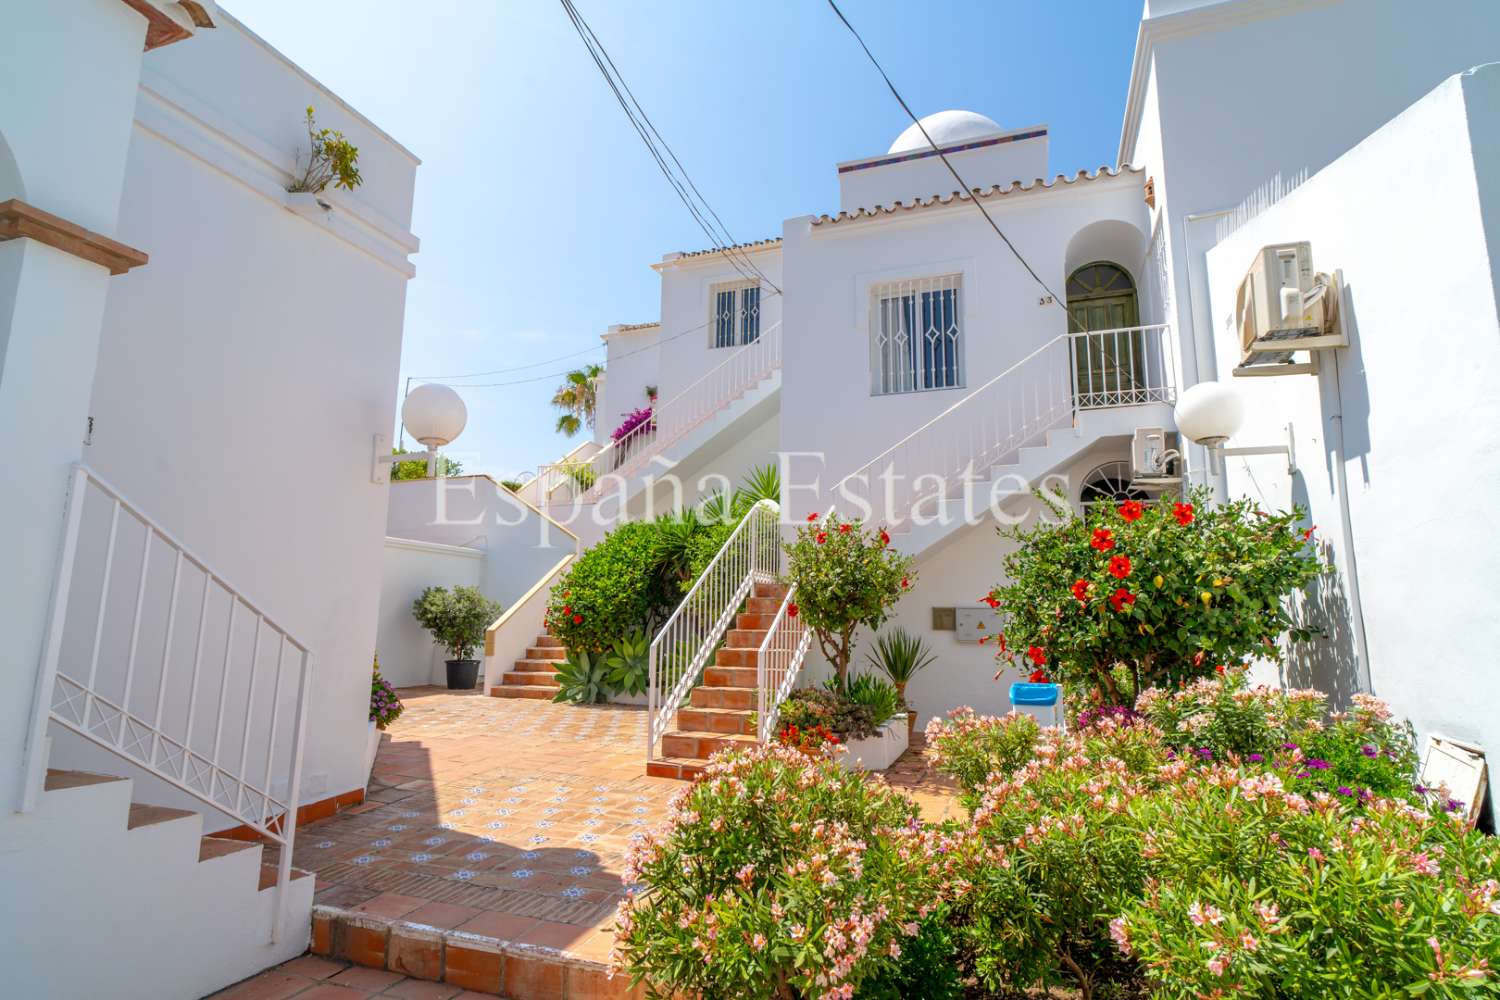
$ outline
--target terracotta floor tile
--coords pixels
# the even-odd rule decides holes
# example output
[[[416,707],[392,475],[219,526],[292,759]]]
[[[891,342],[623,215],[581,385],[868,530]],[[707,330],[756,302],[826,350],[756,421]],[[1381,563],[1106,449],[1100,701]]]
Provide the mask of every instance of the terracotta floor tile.
[[[446,983],[432,982],[415,979],[407,979],[386,990],[383,996],[403,998],[401,1000],[450,1000],[461,992],[458,988]]]
[[[521,940],[522,934],[538,923],[537,918],[492,912],[484,912],[456,928],[461,931],[513,942]]]
[[[379,992],[399,982],[405,977],[400,974],[383,970],[354,966],[332,977],[328,982],[345,987],[370,992]]]
[[[521,943],[530,944],[571,951],[572,946],[582,941],[592,933],[591,928],[570,924],[547,921],[539,921],[522,931]]]
[[[445,929],[457,928],[483,911],[473,907],[440,902],[427,902],[422,906],[404,915],[403,920],[410,922],[424,924]]]
[[[352,907],[354,911],[393,919],[402,917],[429,902],[426,898],[390,893],[383,893]]]
[[[280,971],[302,976],[315,980],[326,979],[348,968],[348,963],[323,958],[311,955],[305,955],[281,966]]]
[[[314,985],[314,980],[280,970],[270,970],[214,995],[215,1000],[284,1000]]]
[[[297,1000],[366,1000],[377,995],[367,991],[347,988],[327,983],[322,983],[305,992],[297,995]]]

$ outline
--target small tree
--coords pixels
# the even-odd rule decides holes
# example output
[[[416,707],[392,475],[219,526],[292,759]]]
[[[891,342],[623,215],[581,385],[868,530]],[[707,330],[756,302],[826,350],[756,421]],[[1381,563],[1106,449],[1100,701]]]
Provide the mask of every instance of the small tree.
[[[801,615],[807,627],[812,630],[826,659],[834,666],[839,684],[844,686],[853,652],[855,631],[862,625],[876,631],[887,619],[890,610],[910,587],[915,577],[911,568],[913,560],[889,548],[889,536],[884,530],[870,531],[858,520],[845,521],[834,514],[821,521],[815,513],[797,532],[797,538],[785,547],[789,558],[788,577],[796,588],[795,603],[790,611]]]
[[[390,478],[394,481],[419,480],[427,477],[427,461],[425,457],[420,459],[393,462]],[[436,460],[436,472],[438,476],[453,477],[462,474],[462,466],[460,462],[440,454]],[[411,453],[399,448],[393,448],[392,455],[398,457]]]
[[[1184,502],[1098,504],[1084,517],[1022,529],[1000,529],[1019,544],[1003,561],[1008,582],[991,590],[984,600],[1007,616],[997,658],[1029,669],[1045,668],[1056,681],[1094,689],[1104,704],[1133,704],[1136,693],[1152,686],[1167,688],[1257,655],[1280,660],[1279,635],[1305,642],[1313,633],[1295,624],[1284,603],[1288,597],[1311,581],[1322,568],[1310,544],[1312,528],[1302,529],[1302,510],[1268,515],[1246,498],[1215,507],[1207,490],[1197,490]]]
[[[359,149],[347,140],[341,131],[316,126],[313,106],[307,106],[305,122],[310,146],[307,162],[302,177],[295,179],[288,190],[294,192],[322,193],[331,181],[335,187],[352,190],[363,182],[358,166]]]
[[[489,625],[497,619],[503,610],[499,603],[485,598],[476,587],[455,586],[452,591],[442,587],[427,587],[413,605],[413,615],[421,626],[432,634],[436,642],[446,648],[454,660],[468,660],[472,652],[483,645],[485,632]]]

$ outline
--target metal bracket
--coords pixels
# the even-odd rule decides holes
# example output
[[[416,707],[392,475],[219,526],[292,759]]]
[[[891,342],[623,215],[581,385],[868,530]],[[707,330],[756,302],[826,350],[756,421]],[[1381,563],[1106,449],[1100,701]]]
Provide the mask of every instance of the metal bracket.
[[[1295,475],[1297,471],[1295,450],[1294,426],[1289,422],[1286,426],[1287,441],[1286,445],[1254,446],[1213,449],[1216,459],[1221,456],[1226,457],[1268,455],[1285,455],[1287,459],[1287,475]]]
[[[371,483],[377,485],[387,485],[390,480],[390,471],[395,462],[426,461],[428,477],[434,476],[437,454],[434,449],[421,452],[409,452],[398,455],[393,454],[389,437],[383,434],[374,434],[372,444],[371,469]]]

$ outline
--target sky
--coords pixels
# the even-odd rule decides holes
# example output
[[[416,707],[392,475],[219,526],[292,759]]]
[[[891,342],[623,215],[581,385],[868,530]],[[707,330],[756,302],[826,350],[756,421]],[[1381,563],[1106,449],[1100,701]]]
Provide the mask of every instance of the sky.
[[[472,470],[507,478],[558,458],[582,440],[556,434],[551,396],[566,369],[604,356],[599,335],[611,324],[656,320],[660,282],[649,266],[665,253],[711,245],[659,173],[555,0],[222,0],[224,8],[419,156],[412,230],[422,241],[408,290],[401,372],[391,391],[399,399],[407,379],[513,369],[457,382],[517,384],[459,389],[470,411],[467,429],[448,451]],[[837,162],[882,153],[910,121],[824,0],[574,0],[641,103],[736,241],[780,235],[783,219],[837,209]],[[1115,164],[1140,0],[841,0],[840,4],[918,116],[953,107],[977,111],[1010,128],[1048,124],[1052,174]]]

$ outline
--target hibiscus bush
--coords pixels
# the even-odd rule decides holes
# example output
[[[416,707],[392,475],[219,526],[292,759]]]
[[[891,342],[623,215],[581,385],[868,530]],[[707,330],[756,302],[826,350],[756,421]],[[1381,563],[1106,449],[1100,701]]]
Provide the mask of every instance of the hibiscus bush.
[[[649,629],[668,614],[675,602],[675,586],[658,571],[660,560],[659,529],[654,522],[625,522],[608,533],[603,540],[584,552],[553,587],[546,615],[546,628],[572,652],[604,653],[620,638],[638,629]]]
[[[890,611],[914,582],[913,560],[891,549],[889,536],[884,529],[871,529],[858,520],[844,520],[834,513],[824,517],[814,513],[797,529],[796,538],[785,546],[788,557],[787,578],[795,587],[798,612],[815,637],[824,656],[834,667],[840,686],[846,682],[854,647],[854,633],[861,626],[877,631],[886,621]]]
[[[717,756],[701,778],[674,801],[665,829],[637,840],[627,861],[625,881],[633,886],[619,910],[614,963],[637,983],[668,996],[849,999],[862,984],[895,975],[905,942],[918,935],[921,921],[938,907],[943,880],[955,878],[956,850],[944,838],[919,824],[916,805],[878,780],[844,768],[830,756],[810,757],[790,747],[773,745]]]
[[[1152,686],[1170,687],[1251,657],[1280,658],[1279,636],[1303,641],[1312,634],[1293,620],[1285,605],[1289,595],[1305,586],[1321,569],[1301,509],[1274,514],[1263,512],[1247,499],[1214,506],[1207,491],[1198,490],[1185,502],[1098,504],[1086,515],[1027,528],[1000,529],[1018,544],[1003,560],[1007,583],[995,587],[984,600],[1006,614],[1005,632],[997,637],[1000,659],[1030,672],[1039,668],[1074,690],[1088,690],[1099,704],[1130,706],[1138,693]]]

